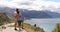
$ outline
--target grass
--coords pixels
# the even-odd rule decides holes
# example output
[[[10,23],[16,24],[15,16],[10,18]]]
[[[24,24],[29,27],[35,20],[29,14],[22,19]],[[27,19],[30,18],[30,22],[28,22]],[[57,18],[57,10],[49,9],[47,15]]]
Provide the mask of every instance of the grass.
[[[34,26],[27,23],[23,23],[23,25],[24,29],[28,31],[29,32],[37,32],[35,31],[40,32],[44,32],[44,30],[42,28],[38,27],[34,27]],[[10,25],[9,27],[14,27],[14,25]],[[18,27],[18,26],[17,25],[17,27]]]
[[[10,19],[11,20],[5,13],[0,13],[0,26],[7,23],[10,23]]]

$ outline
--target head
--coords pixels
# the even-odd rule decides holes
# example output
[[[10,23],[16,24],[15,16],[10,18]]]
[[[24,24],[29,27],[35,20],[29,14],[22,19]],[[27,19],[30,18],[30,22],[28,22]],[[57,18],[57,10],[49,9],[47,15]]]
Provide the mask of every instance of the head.
[[[19,15],[19,9],[17,7],[16,11]]]

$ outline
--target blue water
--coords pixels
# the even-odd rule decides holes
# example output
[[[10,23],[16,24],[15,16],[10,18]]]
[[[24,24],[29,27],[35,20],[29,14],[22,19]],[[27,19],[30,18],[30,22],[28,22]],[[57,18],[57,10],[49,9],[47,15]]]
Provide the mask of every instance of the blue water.
[[[46,19],[34,19],[24,21],[26,22],[33,25],[36,24],[38,24],[36,25],[44,29],[45,32],[52,32],[52,31],[55,27],[57,22],[58,24],[60,22],[60,18],[48,18]]]

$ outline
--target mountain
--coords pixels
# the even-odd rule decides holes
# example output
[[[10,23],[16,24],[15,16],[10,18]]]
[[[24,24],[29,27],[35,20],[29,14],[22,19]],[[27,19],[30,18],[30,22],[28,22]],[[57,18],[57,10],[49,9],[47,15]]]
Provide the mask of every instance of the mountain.
[[[54,18],[60,18],[60,13],[52,12],[48,11],[46,11],[44,12],[50,15]]]
[[[23,16],[31,18],[51,18],[51,16],[46,13],[42,11],[24,11],[26,12],[22,13]]]
[[[19,10],[22,14],[24,17],[31,18],[60,18],[60,13],[53,12],[49,11],[45,10],[47,11],[39,11],[33,10],[23,9],[19,9]],[[6,12],[7,15],[13,17],[13,16],[15,9],[15,8],[3,7],[2,9],[0,6],[0,12]]]

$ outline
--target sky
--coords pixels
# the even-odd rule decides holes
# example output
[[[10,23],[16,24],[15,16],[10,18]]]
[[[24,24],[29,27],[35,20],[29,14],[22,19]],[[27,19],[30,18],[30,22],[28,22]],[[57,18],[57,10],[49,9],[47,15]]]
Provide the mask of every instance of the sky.
[[[13,8],[19,8],[32,10],[48,10],[54,12],[59,12],[60,14],[60,0],[0,0],[0,7],[4,7],[5,6]]]

